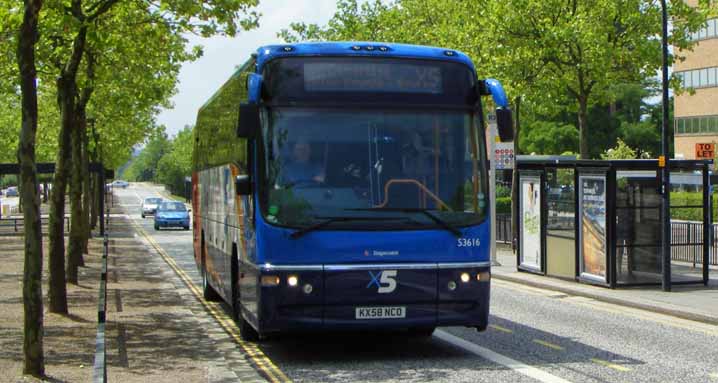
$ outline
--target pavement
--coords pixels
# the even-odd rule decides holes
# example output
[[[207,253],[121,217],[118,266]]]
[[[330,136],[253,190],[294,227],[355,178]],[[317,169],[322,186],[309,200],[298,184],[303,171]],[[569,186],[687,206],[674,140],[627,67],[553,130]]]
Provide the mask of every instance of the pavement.
[[[495,267],[492,284],[490,326],[481,334],[470,328],[448,327],[438,329],[431,338],[418,338],[388,333],[285,335],[250,345],[240,340],[236,325],[230,320],[227,305],[203,301],[196,293],[201,282],[193,256],[191,231],[175,230],[153,231],[152,218],[140,219],[139,204],[143,198],[162,194],[161,188],[146,184],[132,184],[128,189],[116,190],[116,203],[126,213],[127,232],[143,244],[126,250],[141,251],[146,260],[132,265],[139,275],[158,276],[152,280],[168,288],[172,284],[174,291],[143,294],[146,308],[163,307],[164,298],[179,294],[183,300],[172,300],[173,304],[186,306],[181,317],[184,324],[175,328],[184,332],[186,339],[173,347],[186,362],[199,361],[221,366],[217,375],[185,377],[170,368],[173,358],[162,355],[162,347],[152,342],[144,342],[145,347],[154,347],[152,352],[142,351],[146,358],[159,353],[163,380],[156,374],[148,375],[147,380],[222,382],[255,380],[313,382],[344,382],[366,381],[389,382],[651,382],[659,381],[718,382],[718,368],[715,357],[718,346],[718,326],[643,309],[616,304],[581,294],[562,292],[548,286],[552,282],[569,284],[579,288],[621,295],[625,290],[612,290],[517,273],[508,261],[513,257],[502,253],[503,266]],[[529,285],[524,277],[535,278],[546,285],[541,288]],[[148,326],[161,326],[163,321],[148,322]],[[156,338],[160,344],[172,346],[171,342]],[[189,345],[198,345],[194,353],[186,349]],[[127,355],[135,352],[128,347]],[[694,293],[686,291],[685,298]]]
[[[673,316],[680,318],[718,325],[718,270],[713,266],[709,272],[711,277],[707,287],[701,284],[673,286],[671,292],[663,292],[660,286],[625,287],[613,289],[524,272],[518,271],[516,265],[517,261],[516,256],[509,247],[499,246],[497,250],[497,259],[499,264],[492,267],[493,278],[518,283],[538,288],[560,292],[574,296],[581,296],[605,302]]]

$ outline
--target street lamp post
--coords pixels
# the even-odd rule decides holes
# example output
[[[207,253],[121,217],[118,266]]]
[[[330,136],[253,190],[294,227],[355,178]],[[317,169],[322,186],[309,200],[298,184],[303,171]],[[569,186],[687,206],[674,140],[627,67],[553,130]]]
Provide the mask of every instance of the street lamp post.
[[[669,113],[668,80],[668,29],[666,0],[661,0],[662,14],[662,123],[661,134],[662,154],[659,160],[659,167],[661,167],[661,191],[662,197],[661,202],[662,232],[661,238],[662,270],[662,289],[667,292],[671,290],[671,266],[670,243],[671,238],[670,225],[670,190],[669,150],[667,134]]]

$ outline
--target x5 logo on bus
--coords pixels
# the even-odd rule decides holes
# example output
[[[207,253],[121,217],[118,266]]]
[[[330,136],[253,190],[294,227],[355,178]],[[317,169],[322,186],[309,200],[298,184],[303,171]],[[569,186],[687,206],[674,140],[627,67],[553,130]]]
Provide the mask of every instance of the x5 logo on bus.
[[[368,289],[375,284],[378,289],[378,293],[390,293],[395,290],[397,285],[396,280],[397,270],[383,270],[376,274],[371,271],[368,272],[371,280],[367,286]]]

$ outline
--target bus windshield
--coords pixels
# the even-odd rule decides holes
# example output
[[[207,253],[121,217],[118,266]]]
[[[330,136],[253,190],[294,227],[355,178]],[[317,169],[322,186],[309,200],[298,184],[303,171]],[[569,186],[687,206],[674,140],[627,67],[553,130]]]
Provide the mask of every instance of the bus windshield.
[[[262,211],[268,222],[283,226],[301,228],[328,219],[345,218],[338,224],[359,228],[434,228],[438,223],[424,214],[412,214],[418,211],[429,211],[442,221],[454,226],[474,225],[483,220],[487,203],[483,143],[473,113],[469,111],[340,108],[276,107],[268,110],[268,122],[263,129],[263,164]],[[366,220],[371,217],[386,217],[386,220]]]

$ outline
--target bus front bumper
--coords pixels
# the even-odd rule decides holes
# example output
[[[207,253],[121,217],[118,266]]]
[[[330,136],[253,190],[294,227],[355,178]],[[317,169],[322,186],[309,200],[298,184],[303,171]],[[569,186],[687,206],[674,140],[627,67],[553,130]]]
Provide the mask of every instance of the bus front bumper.
[[[485,330],[488,324],[490,289],[490,269],[488,263],[482,262],[452,266],[431,264],[415,268],[399,265],[354,266],[347,268],[321,266],[311,270],[285,268],[261,271],[262,275],[278,276],[280,284],[261,287],[258,322],[258,330],[264,334],[282,332],[365,330],[428,328],[440,326],[462,326],[475,327],[481,331]]]

